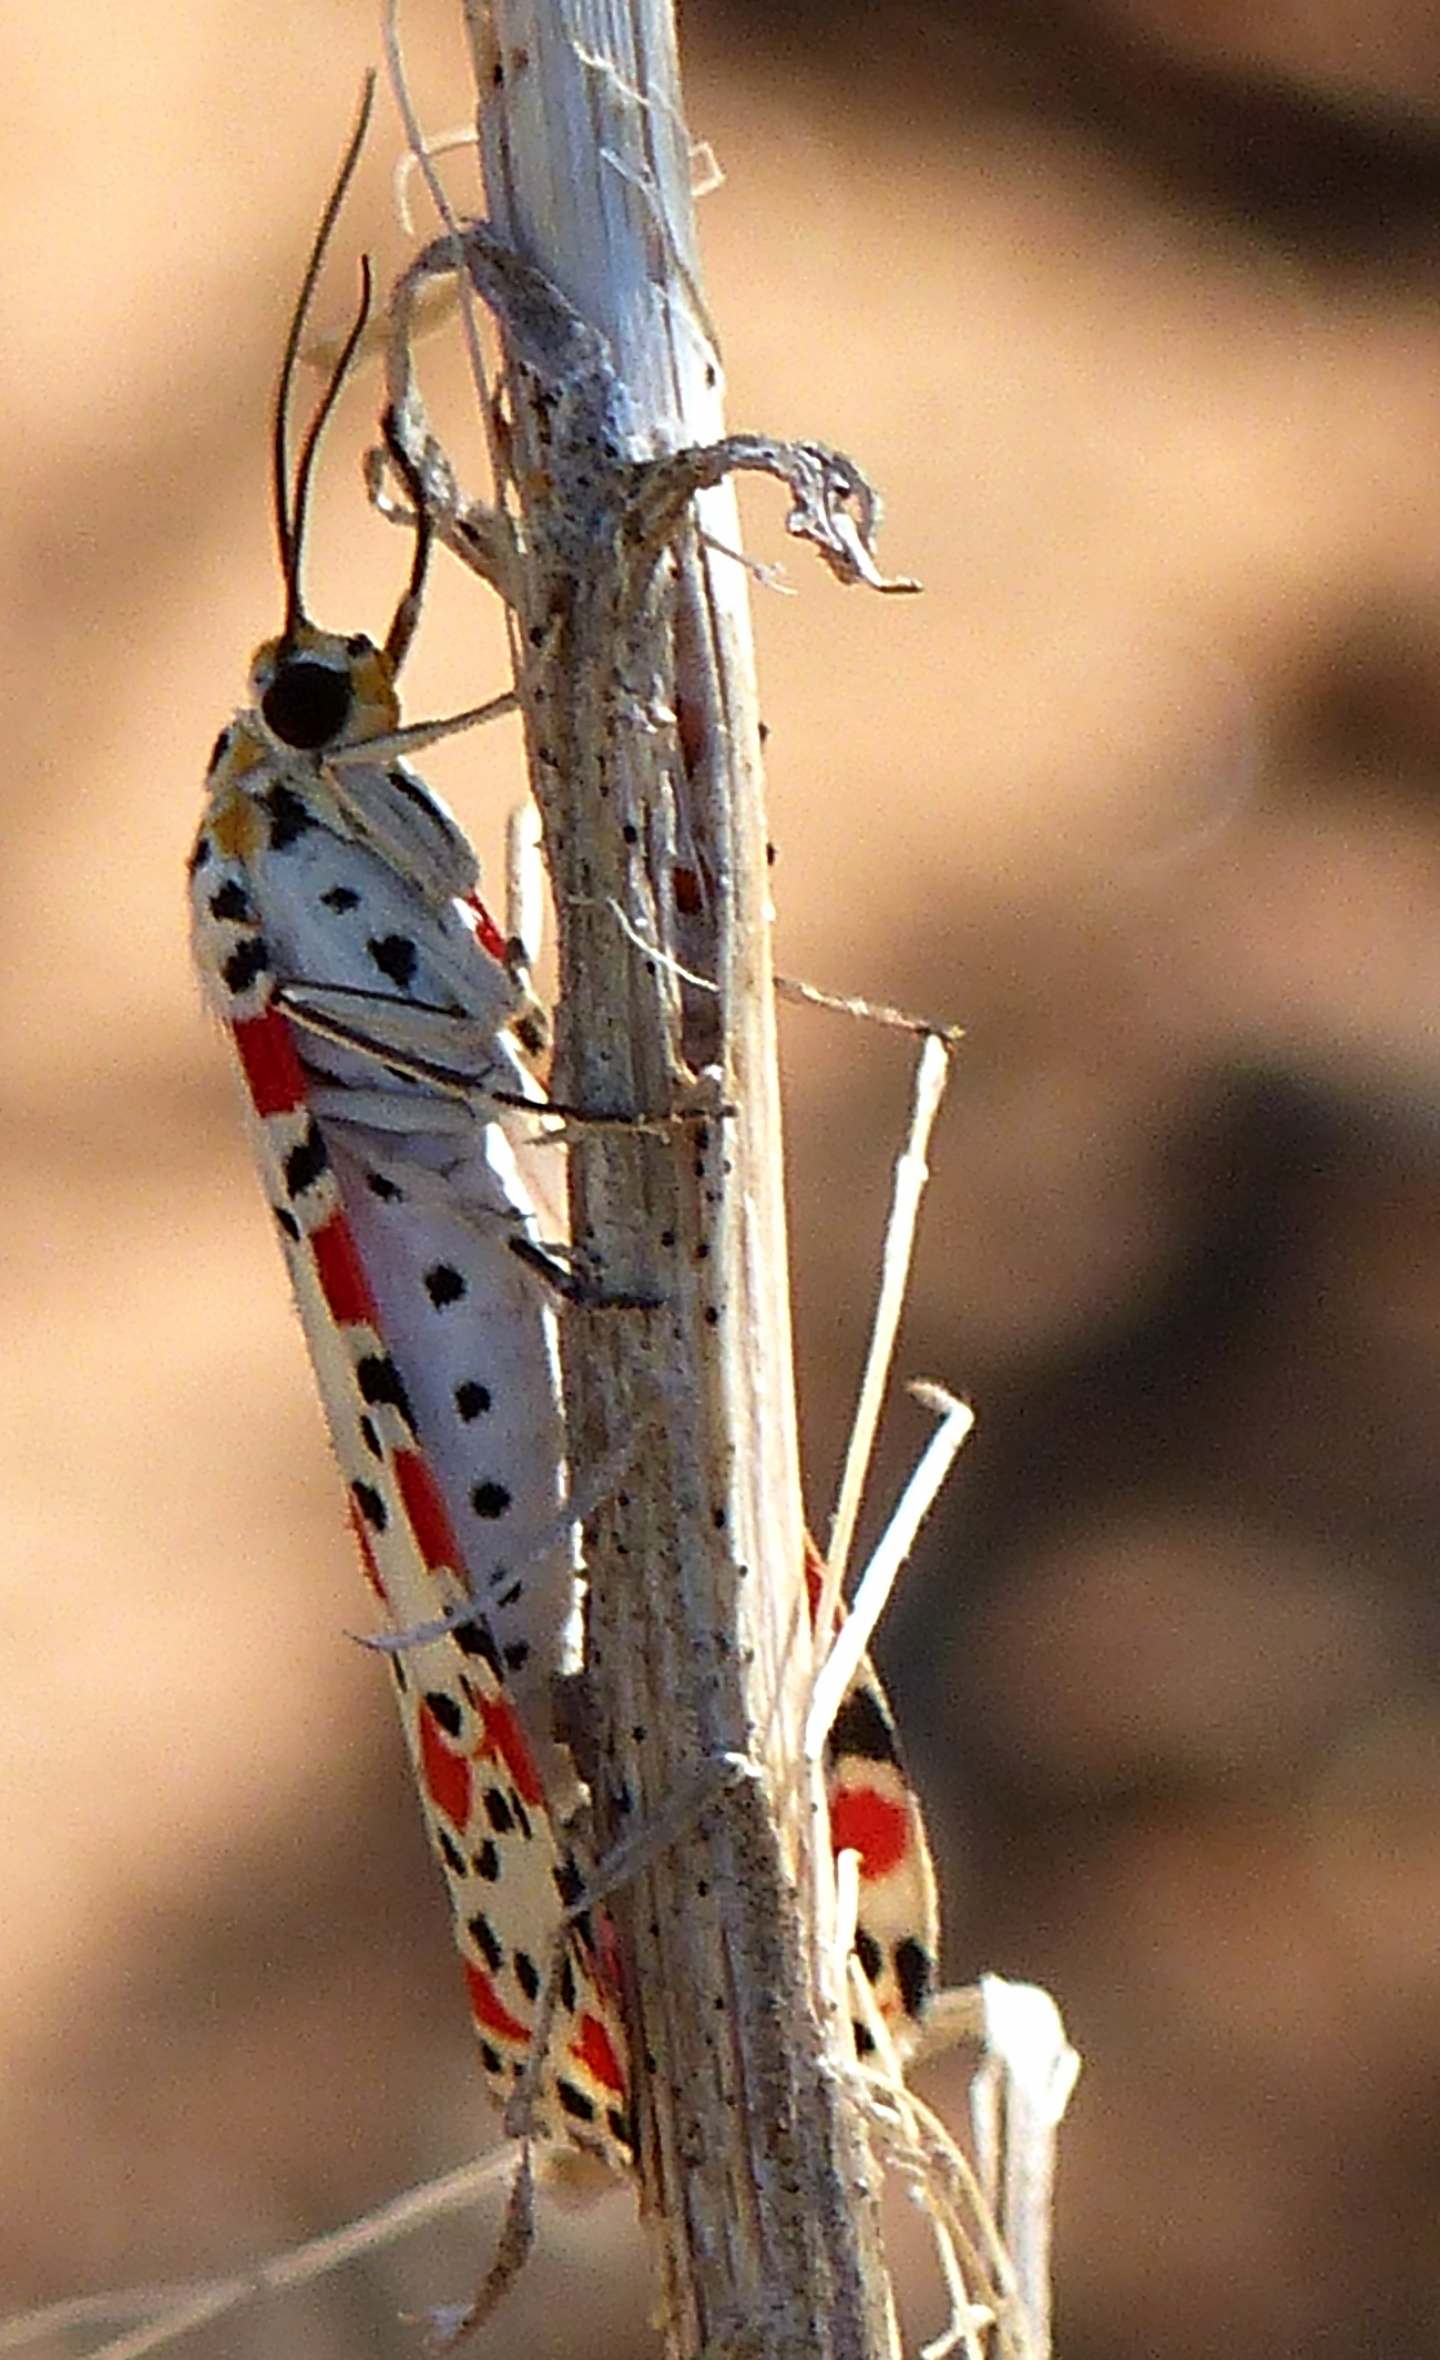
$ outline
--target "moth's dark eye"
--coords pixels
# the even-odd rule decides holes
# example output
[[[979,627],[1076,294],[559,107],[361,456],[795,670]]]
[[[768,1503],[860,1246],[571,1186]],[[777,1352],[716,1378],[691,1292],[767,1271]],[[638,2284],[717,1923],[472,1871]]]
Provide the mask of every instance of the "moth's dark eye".
[[[262,700],[262,712],[269,729],[283,743],[298,750],[317,750],[339,736],[350,716],[354,697],[349,673],[303,657],[283,660]]]

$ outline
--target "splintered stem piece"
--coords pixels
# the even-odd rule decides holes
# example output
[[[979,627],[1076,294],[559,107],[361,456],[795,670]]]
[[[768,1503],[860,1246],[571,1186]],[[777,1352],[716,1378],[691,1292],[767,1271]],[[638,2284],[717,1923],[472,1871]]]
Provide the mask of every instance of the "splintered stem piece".
[[[980,1984],[986,2054],[971,2093],[977,2153],[1008,2252],[1027,2335],[1026,2360],[1049,2360],[1051,2345],[1050,2263],[1056,2136],[1080,2070],[1080,2058],[1068,2041],[1056,2002],[1041,1988],[987,1975]]]
[[[910,1389],[917,1399],[940,1414],[941,1422],[916,1467],[858,1587],[847,1618],[831,1644],[815,1681],[803,1736],[806,1760],[818,1762],[840,1705],[869,1646],[896,1579],[914,1545],[920,1527],[975,1422],[971,1408],[934,1384],[914,1383]],[[828,1631],[834,1621],[821,1621],[817,1615],[817,1630]]]
[[[255,2263],[248,2269],[211,2282],[85,2298],[8,2319],[0,2330],[0,2351],[17,2351],[43,2335],[142,2308],[151,2314],[138,2326],[91,2349],[88,2360],[142,2360],[260,2298],[302,2287],[394,2242],[431,2221],[472,2204],[480,2192],[514,2169],[514,2150],[507,2146],[438,2180],[409,2191],[339,2229]]]
[[[835,1607],[841,1595],[909,1281],[919,1210],[928,1177],[928,1147],[948,1079],[948,1044],[939,1034],[925,1037],[917,1063],[910,1124],[895,1169],[891,1209],[885,1235],[881,1279],[873,1317],[870,1341],[827,1550],[826,1580],[815,1627],[824,1633],[832,1627]]]
[[[527,798],[512,807],[507,817],[505,847],[506,907],[506,930],[522,971],[528,975],[540,958],[543,942],[544,902],[541,822],[535,804]]]

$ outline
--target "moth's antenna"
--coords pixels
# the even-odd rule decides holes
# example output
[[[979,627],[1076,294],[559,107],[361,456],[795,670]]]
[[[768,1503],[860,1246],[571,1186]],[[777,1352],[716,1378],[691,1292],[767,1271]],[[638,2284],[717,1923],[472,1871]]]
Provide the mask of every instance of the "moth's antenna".
[[[288,413],[305,322],[331,236],[363,147],[372,111],[376,77],[372,69],[364,79],[358,115],[314,238],[287,334],[275,400],[272,452],[272,479],[277,542],[286,590],[285,637],[289,637],[304,615],[298,585],[305,510],[318,435],[332,411],[362,332],[371,302],[369,263],[362,265],[362,301],[358,316],[330,379],[321,407],[306,437],[291,494],[288,436]]]
[[[300,591],[300,563],[314,465],[321,438],[346,379],[370,314],[373,281],[369,257],[361,256],[361,293],[354,320],[338,358],[319,406],[308,428],[297,465],[291,516],[291,561],[287,575],[284,638],[289,642],[305,616]]]
[[[381,432],[390,458],[409,493],[415,511],[415,543],[409,580],[395,611],[384,645],[393,673],[397,672],[408,650],[417,623],[433,535],[422,476],[400,438],[393,407],[387,406],[381,421]]]

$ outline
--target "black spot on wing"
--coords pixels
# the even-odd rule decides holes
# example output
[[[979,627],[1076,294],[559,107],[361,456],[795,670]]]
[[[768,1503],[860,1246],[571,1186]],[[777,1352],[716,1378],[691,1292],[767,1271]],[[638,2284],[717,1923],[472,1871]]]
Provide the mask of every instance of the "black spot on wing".
[[[302,1137],[286,1156],[283,1168],[287,1190],[292,1199],[304,1194],[328,1169],[328,1157],[323,1138],[314,1122],[309,1122]]]
[[[237,945],[226,957],[221,968],[222,978],[228,990],[236,997],[243,996],[270,967],[269,953],[262,937],[256,936]]]
[[[894,1732],[888,1716],[874,1688],[862,1682],[842,1702],[830,1733],[829,1750],[831,1755],[849,1755],[872,1761],[896,1762],[897,1754]]]
[[[284,851],[317,824],[305,801],[283,782],[276,782],[259,799],[269,813],[269,836],[271,849],[277,852]]]
[[[378,970],[400,990],[409,990],[418,964],[418,950],[413,938],[399,934],[391,934],[383,937],[369,939],[366,946],[369,957]]]
[[[439,1852],[447,1870],[454,1878],[463,1879],[468,1875],[468,1864],[446,1831],[442,1827],[437,1829]]]
[[[470,1504],[477,1517],[489,1521],[499,1520],[507,1513],[512,1503],[512,1494],[506,1486],[495,1480],[485,1480],[474,1484],[470,1494]]]
[[[372,1170],[366,1173],[365,1180],[367,1188],[379,1201],[389,1203],[403,1201],[403,1192],[399,1185],[394,1182],[381,1172]]]
[[[189,874],[193,876],[208,865],[212,852],[211,842],[207,834],[202,833],[197,839],[190,854],[188,865]]]
[[[487,1788],[481,1798],[483,1808],[492,1829],[497,1835],[506,1835],[514,1829],[514,1815],[503,1791],[497,1787]]]
[[[359,892],[350,887],[338,885],[328,889],[319,896],[322,904],[337,914],[343,914],[358,906],[360,899]]]
[[[856,1955],[867,1978],[873,1984],[878,1982],[883,1966],[883,1955],[879,1945],[871,1934],[862,1926],[857,1928],[854,1946]]]
[[[541,1978],[533,1960],[527,1952],[518,1949],[513,1952],[512,1964],[516,1980],[526,2000],[533,2003],[539,1993]]]
[[[424,1282],[426,1291],[434,1307],[440,1311],[463,1299],[467,1292],[467,1283],[462,1273],[450,1263],[436,1263],[424,1272]]]
[[[470,1658],[477,1658],[485,1663],[498,1683],[502,1678],[502,1667],[492,1634],[484,1621],[478,1617],[454,1624],[451,1634],[456,1645],[463,1654]]]
[[[388,1523],[388,1514],[383,1498],[375,1488],[362,1480],[357,1480],[351,1483],[351,1493],[363,1521],[374,1531],[383,1533]]]
[[[394,1408],[412,1434],[415,1430],[415,1419],[406,1387],[392,1357],[388,1354],[368,1354],[357,1362],[356,1376],[361,1396],[370,1407],[389,1406]]]
[[[248,923],[253,919],[253,911],[249,895],[238,881],[232,878],[228,880],[211,895],[208,907],[212,917],[221,922]]]
[[[492,1396],[489,1388],[476,1380],[465,1380],[455,1387],[454,1398],[457,1412],[463,1422],[470,1423],[492,1408]]]
[[[554,2085],[557,2098],[562,2109],[566,2115],[579,2122],[589,2124],[595,2120],[597,2110],[594,2102],[563,2077],[557,2077]]]
[[[487,1838],[477,1849],[472,1858],[473,1871],[483,1882],[497,1882],[500,1867],[498,1851],[494,1842]]]
[[[463,1728],[464,1718],[460,1708],[450,1696],[443,1691],[428,1691],[425,1696],[424,1701],[440,1729],[451,1739],[459,1739]]]
[[[897,1981],[906,2013],[913,2018],[921,2017],[927,2005],[933,1985],[933,1961],[924,1946],[913,1937],[907,1937],[895,1945],[893,1956]]]
[[[468,1932],[476,1948],[492,1972],[498,1972],[504,1962],[504,1950],[484,1912],[476,1912],[466,1920]]]
[[[211,751],[207,766],[207,777],[217,769],[228,752],[231,740],[231,729],[227,726],[218,734]]]
[[[276,1221],[282,1232],[292,1243],[298,1242],[301,1235],[300,1225],[293,1214],[285,1207],[274,1208]]]

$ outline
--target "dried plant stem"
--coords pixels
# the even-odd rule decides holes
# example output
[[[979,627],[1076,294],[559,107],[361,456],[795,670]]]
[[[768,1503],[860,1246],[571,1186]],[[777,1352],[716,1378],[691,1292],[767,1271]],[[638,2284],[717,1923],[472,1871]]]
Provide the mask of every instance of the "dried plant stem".
[[[863,2124],[825,2050],[817,1998],[836,1967],[828,1929],[818,1926],[793,1778],[811,1663],[801,1586],[802,1533],[793,1406],[766,851],[744,569],[719,552],[740,542],[727,476],[736,463],[781,472],[796,494],[798,519],[842,574],[870,578],[867,489],[829,453],[791,453],[755,439],[722,445],[718,359],[699,283],[670,0],[466,2],[491,239],[465,237],[465,272],[501,324],[516,565],[497,517],[475,530],[476,564],[503,579],[520,618],[520,681],[556,906],[561,974],[555,1095],[606,1122],[571,1137],[571,1231],[604,1296],[658,1308],[566,1312],[566,1385],[576,1488],[643,1420],[655,1429],[624,1483],[587,1523],[590,1669],[597,1741],[592,1781],[602,1846],[654,1824],[722,1758],[745,1757],[759,1776],[722,1782],[700,1816],[614,1897],[625,1959],[646,2202],[658,2226],[669,2351],[880,2358],[895,2334]],[[446,538],[462,550],[471,524],[456,511]]]

